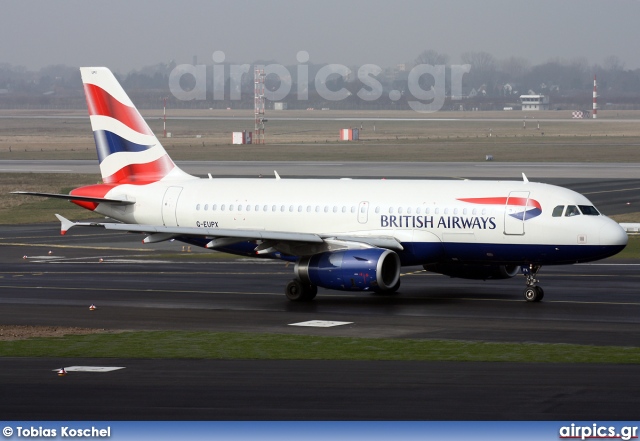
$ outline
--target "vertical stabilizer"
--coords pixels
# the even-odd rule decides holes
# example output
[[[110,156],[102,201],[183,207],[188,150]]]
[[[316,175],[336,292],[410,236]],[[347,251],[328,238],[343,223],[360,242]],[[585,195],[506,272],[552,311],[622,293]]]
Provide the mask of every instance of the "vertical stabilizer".
[[[81,71],[82,79],[103,181],[107,184],[144,184],[169,179],[191,177],[176,166],[129,98],[110,70],[104,67],[82,67]]]

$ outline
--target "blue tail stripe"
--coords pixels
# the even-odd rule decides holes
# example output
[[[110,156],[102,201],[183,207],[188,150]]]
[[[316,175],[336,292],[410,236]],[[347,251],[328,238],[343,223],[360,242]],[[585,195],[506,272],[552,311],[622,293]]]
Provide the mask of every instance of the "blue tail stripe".
[[[140,145],[127,140],[112,132],[105,130],[95,130],[94,135],[100,164],[105,158],[114,153],[121,152],[139,152],[147,150],[151,148],[151,145]]]

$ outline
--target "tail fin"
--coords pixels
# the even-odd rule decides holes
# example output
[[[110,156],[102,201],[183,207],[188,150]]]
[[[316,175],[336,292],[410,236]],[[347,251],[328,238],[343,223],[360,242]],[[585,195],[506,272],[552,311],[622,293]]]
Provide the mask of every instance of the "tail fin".
[[[84,67],[80,69],[100,166],[103,182],[107,184],[144,184],[172,178],[184,178],[190,176],[176,166],[142,117],[110,70],[104,67]]]

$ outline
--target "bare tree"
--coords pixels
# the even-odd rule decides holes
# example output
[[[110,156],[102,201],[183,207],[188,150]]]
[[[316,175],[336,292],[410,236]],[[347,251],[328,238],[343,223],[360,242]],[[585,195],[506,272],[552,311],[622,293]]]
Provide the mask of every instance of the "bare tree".
[[[504,60],[499,63],[500,69],[506,76],[506,81],[518,81],[531,70],[531,65],[529,61],[521,57],[512,56]]]
[[[449,60],[449,56],[446,54],[440,53],[432,49],[430,49],[422,52],[415,60],[416,65],[422,64],[439,65],[446,65]]]
[[[477,72],[490,73],[494,72],[497,68],[497,64],[496,60],[494,56],[486,52],[466,52],[461,55],[461,58],[464,64],[471,64],[471,69]]]
[[[605,70],[616,71],[620,71],[624,70],[625,65],[623,64],[625,63],[620,60],[620,58],[614,55],[608,55],[604,60],[604,68]]]

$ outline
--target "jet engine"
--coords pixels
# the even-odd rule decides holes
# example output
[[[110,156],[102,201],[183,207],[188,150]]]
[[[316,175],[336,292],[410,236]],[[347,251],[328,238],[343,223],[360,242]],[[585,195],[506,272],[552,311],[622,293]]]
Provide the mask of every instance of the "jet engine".
[[[368,248],[359,250],[348,250],[333,252],[328,252],[302,257],[296,264],[294,271],[301,282],[308,285],[313,285],[335,290],[358,291],[393,291],[399,286],[400,268],[400,258],[395,252],[386,249],[374,248]]]
[[[449,276],[453,278],[473,279],[477,280],[498,279],[506,279],[514,277],[519,273],[520,265],[494,265],[472,264],[435,263],[423,265],[425,270]]]

